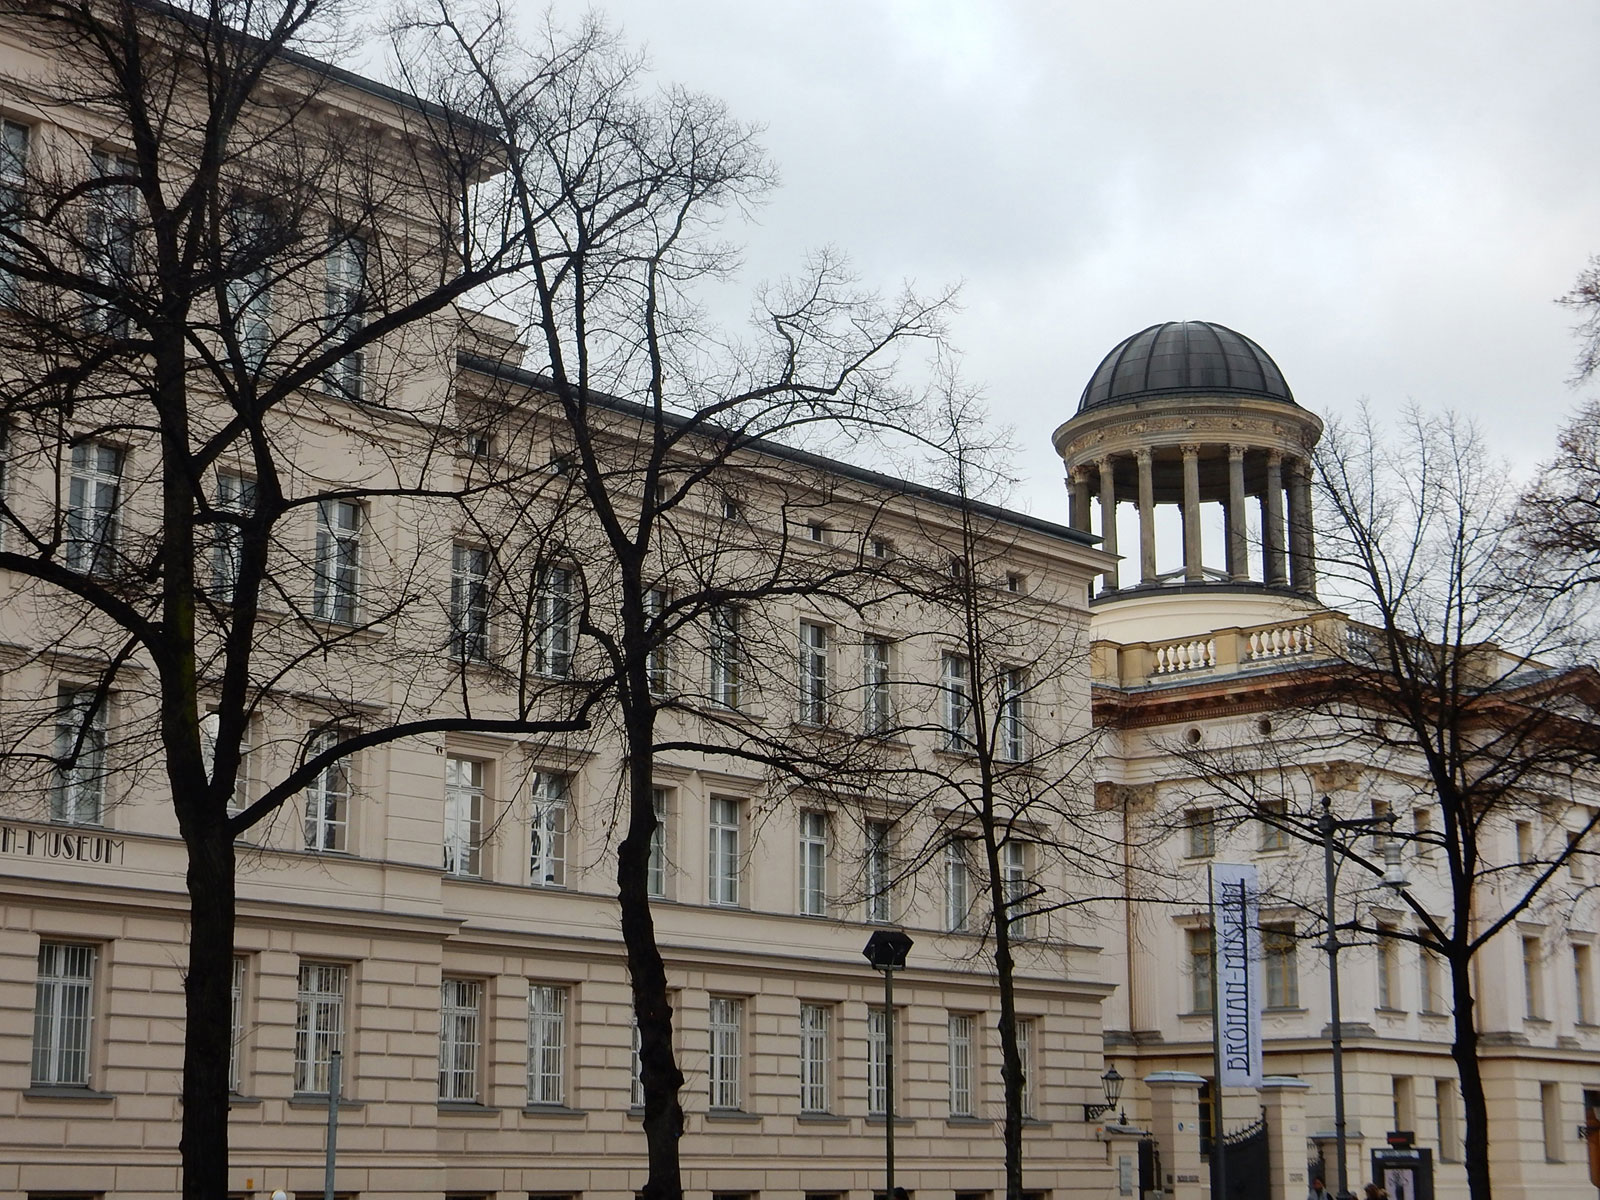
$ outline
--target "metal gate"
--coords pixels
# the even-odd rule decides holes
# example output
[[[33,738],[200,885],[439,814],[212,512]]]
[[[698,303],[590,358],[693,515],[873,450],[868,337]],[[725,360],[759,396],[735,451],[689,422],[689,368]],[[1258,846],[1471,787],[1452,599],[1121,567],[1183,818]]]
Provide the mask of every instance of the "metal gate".
[[[1266,1122],[1264,1117],[1249,1126],[1227,1133],[1222,1140],[1226,1164],[1226,1200],[1271,1200],[1271,1179]],[[1212,1155],[1213,1195],[1216,1195],[1216,1162]],[[1292,1196],[1277,1200],[1296,1200]]]

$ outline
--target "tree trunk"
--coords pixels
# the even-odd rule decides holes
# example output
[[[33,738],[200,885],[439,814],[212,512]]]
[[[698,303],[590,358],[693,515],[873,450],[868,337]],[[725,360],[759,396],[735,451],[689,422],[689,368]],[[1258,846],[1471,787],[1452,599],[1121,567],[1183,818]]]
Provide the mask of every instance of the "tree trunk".
[[[1471,961],[1465,958],[1457,958],[1450,961],[1454,1012],[1454,1035],[1451,1047],[1451,1054],[1457,1068],[1463,1101],[1465,1137],[1464,1159],[1470,1200],[1491,1200],[1491,1186],[1488,1155],[1488,1120],[1486,1100],[1478,1055],[1479,1036],[1475,1026],[1474,1002],[1470,977]]]
[[[184,1200],[214,1200],[228,1193],[228,1126],[232,1020],[231,994],[235,919],[235,865],[233,844],[221,822],[207,823],[201,830],[189,830],[184,837],[189,859],[187,882],[190,904],[189,958],[185,981],[186,1031],[182,1095],[183,1105],[180,1150],[183,1167],[182,1192]]]
[[[1023,1193],[1022,1135],[1024,1078],[1016,1031],[1015,981],[1009,922],[1010,902],[1000,862],[1000,847],[994,835],[995,827],[994,815],[991,809],[984,814],[984,836],[993,925],[995,967],[1000,1006],[998,1025],[1002,1055],[1002,1075],[1004,1099],[1003,1140],[1006,1189],[1006,1200],[1021,1200]]]
[[[618,880],[621,929],[625,946],[640,1044],[641,1078],[644,1096],[643,1126],[647,1145],[648,1175],[640,1194],[647,1200],[681,1200],[683,1193],[678,1144],[683,1130],[683,1112],[679,1095],[684,1078],[674,1059],[672,1043],[672,1015],[664,963],[658,948],[648,894],[648,866],[651,837],[656,824],[653,800],[653,712],[648,699],[626,714],[630,802],[629,829],[618,850]],[[643,659],[636,670],[639,696],[649,694]]]

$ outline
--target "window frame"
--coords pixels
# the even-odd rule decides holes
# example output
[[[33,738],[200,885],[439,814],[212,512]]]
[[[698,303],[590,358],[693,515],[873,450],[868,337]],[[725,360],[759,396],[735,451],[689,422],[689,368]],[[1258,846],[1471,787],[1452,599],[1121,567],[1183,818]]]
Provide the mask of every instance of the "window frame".
[[[971,872],[968,854],[971,839],[951,837],[946,840],[944,860],[945,908],[945,932],[961,933],[970,932],[970,920],[974,899],[971,883]]]
[[[708,1108],[713,1112],[742,1111],[743,1094],[744,1034],[744,999],[739,997],[713,995],[708,998],[707,1022],[708,1042],[707,1068]]]
[[[445,768],[444,824],[442,842],[443,857],[442,868],[444,874],[455,878],[474,879],[482,877],[482,833],[487,812],[487,780],[489,764],[481,759],[447,753]],[[467,778],[462,778],[464,767]]]
[[[450,653],[459,662],[487,663],[491,656],[490,625],[491,596],[490,579],[491,554],[487,548],[470,542],[456,541],[451,546],[450,631]]]
[[[887,924],[893,922],[893,885],[894,881],[893,852],[894,822],[887,820],[869,820],[865,824],[865,847],[866,919],[868,923]]]
[[[569,678],[573,673],[578,621],[577,589],[577,572],[570,567],[547,565],[538,570],[535,582],[534,672],[554,680]]]
[[[972,753],[976,747],[972,690],[972,664],[969,656],[947,651],[941,654],[940,684],[941,696],[941,725],[943,733],[943,749],[959,753]]]
[[[218,520],[212,537],[211,594],[219,599],[231,603],[235,597],[242,565],[244,531],[241,524],[231,520]],[[255,506],[256,479],[239,471],[219,469],[216,473],[213,507],[218,513],[237,517],[241,523],[253,513]]]
[[[568,1048],[570,1036],[571,987],[562,984],[530,983],[528,1003],[528,1047],[527,1107],[566,1107]]]
[[[830,843],[830,825],[827,813],[820,810],[802,810],[799,814],[798,832],[799,868],[798,911],[800,915],[821,917],[828,915],[828,862]]]
[[[569,835],[573,777],[563,772],[540,770],[534,773],[530,794],[529,815],[529,885],[536,888],[564,889],[567,885],[567,840]]]
[[[121,535],[122,509],[121,486],[126,469],[126,451],[120,446],[97,438],[75,443],[71,448],[66,511],[66,540],[64,562],[68,569],[87,575],[104,576],[116,560]]]
[[[361,332],[366,326],[368,278],[369,242],[355,231],[330,228],[328,249],[324,259],[325,280],[323,317],[324,335],[330,347]],[[330,393],[358,403],[365,398],[365,348],[352,349],[331,364],[324,374],[324,388]]]
[[[741,609],[732,605],[718,605],[711,608],[708,619],[708,695],[712,703],[736,712],[741,706],[741,640],[740,635]]]
[[[800,1064],[800,1112],[804,1115],[818,1115],[831,1113],[832,1033],[834,1005],[822,1003],[801,1002],[799,1011]]]
[[[883,737],[891,731],[896,717],[893,692],[893,640],[871,634],[863,639],[863,684],[864,694],[863,713],[864,731],[868,736]]]
[[[671,807],[670,789],[660,786],[652,786],[652,807],[656,823],[650,838],[647,860],[646,890],[649,899],[668,900],[670,838],[668,824]]]
[[[825,624],[810,620],[800,620],[799,625],[799,697],[798,720],[800,724],[816,727],[828,725],[830,717],[830,628]]]
[[[438,1098],[441,1103],[478,1103],[480,1099],[480,1069],[484,989],[482,980],[468,977],[443,976],[440,987],[440,1026],[438,1076]]]
[[[333,624],[352,626],[358,623],[362,585],[362,536],[367,523],[365,510],[359,501],[347,499],[325,499],[318,502],[316,508],[316,537],[313,570],[312,617]]]
[[[743,907],[742,884],[743,829],[745,805],[740,798],[712,795],[708,804],[708,904],[720,907]]]
[[[328,1096],[332,1054],[344,1050],[351,972],[348,964],[314,959],[301,959],[297,976],[296,1017],[294,1045],[293,1090],[296,1096]],[[349,1076],[348,1070],[342,1070],[340,1095]],[[336,981],[337,987],[326,986]]]
[[[53,749],[54,761],[49,819],[54,823],[78,826],[100,826],[104,823],[109,777],[107,766],[111,698],[95,687],[62,683],[57,686]]]
[[[1021,667],[1003,668],[999,675],[998,734],[998,757],[1004,762],[1021,763],[1027,759],[1028,743],[1025,704],[1028,691],[1027,671]]]
[[[1260,928],[1263,962],[1264,1001],[1267,1008],[1288,1009],[1299,1009],[1297,938],[1294,925],[1281,923],[1262,923]]]
[[[976,1112],[974,1078],[975,1057],[974,1048],[974,1016],[969,1013],[948,1013],[947,1018],[947,1072],[949,1116],[953,1118],[973,1118]]]
[[[350,853],[351,813],[355,792],[355,764],[352,755],[347,754],[326,765],[304,789],[303,848],[314,853]],[[313,737],[308,750],[308,757],[319,755],[350,735],[350,731],[341,728],[319,730]]]
[[[136,186],[123,183],[97,186],[89,193],[83,255],[84,276],[112,293],[129,286],[134,271],[137,243],[139,194]],[[123,338],[128,334],[128,315],[91,295],[83,295],[82,321],[85,332]],[[137,164],[125,155],[105,150],[92,150],[89,157],[94,181],[129,174],[137,175]]]
[[[37,1088],[90,1088],[93,1081],[96,993],[101,953],[100,945],[66,940],[41,939],[37,957],[30,1064],[30,1086]]]

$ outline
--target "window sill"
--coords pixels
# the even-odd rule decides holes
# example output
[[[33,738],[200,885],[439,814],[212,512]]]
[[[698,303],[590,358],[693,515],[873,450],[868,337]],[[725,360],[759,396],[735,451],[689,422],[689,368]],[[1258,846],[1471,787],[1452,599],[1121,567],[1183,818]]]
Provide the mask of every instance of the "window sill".
[[[1523,1020],[1524,1025],[1531,1025],[1546,1028],[1550,1027],[1552,1023],[1551,1019],[1541,1016],[1526,1016]],[[1559,1160],[1550,1160],[1553,1161],[1561,1161]]]
[[[228,1099],[228,1106],[230,1110],[236,1108],[256,1108],[262,1104],[261,1098],[256,1096],[248,1096],[236,1093],[230,1093]]]
[[[296,1093],[287,1102],[289,1109],[311,1109],[327,1111],[329,1105],[327,1095]],[[365,1102],[349,1099],[340,1099],[337,1103],[338,1111],[360,1111],[365,1109]]]
[[[1403,1017],[1409,1015],[1409,1010],[1402,1009],[1389,1006],[1375,1006],[1374,1012],[1378,1015],[1382,1015],[1388,1017]]]
[[[761,1122],[763,1118],[762,1114],[733,1109],[710,1109],[704,1114],[705,1120],[709,1122],[719,1122],[752,1124]]]
[[[1022,1120],[1022,1127],[1026,1130],[1033,1130],[1046,1131],[1053,1128],[1052,1122],[1033,1117],[1024,1117]]]
[[[828,1113],[802,1113],[797,1116],[797,1123],[805,1125],[838,1126],[844,1126],[849,1124],[849,1118]]]
[[[979,1128],[992,1128],[994,1124],[993,1120],[969,1115],[952,1115],[946,1118],[946,1127]]]
[[[587,1111],[567,1107],[563,1105],[541,1104],[531,1104],[524,1107],[522,1111],[525,1116],[536,1117],[548,1117],[564,1119],[587,1117]]]
[[[64,1100],[86,1102],[109,1102],[117,1098],[115,1094],[95,1090],[85,1086],[59,1085],[32,1085],[21,1093],[25,1098],[43,1100]]]
[[[476,1101],[455,1101],[439,1100],[437,1104],[437,1111],[442,1115],[489,1115],[498,1113],[500,1109],[492,1106],[488,1106]]]
[[[866,1123],[870,1126],[881,1126],[886,1122],[883,1114],[869,1114],[866,1118]],[[894,1121],[894,1125],[898,1128],[904,1127],[909,1128],[915,1125],[914,1119],[903,1116],[897,1116]]]
[[[1263,1010],[1266,1015],[1286,1016],[1305,1015],[1310,1011],[1306,1008],[1296,1005],[1286,1005],[1284,1006],[1267,1006]]]

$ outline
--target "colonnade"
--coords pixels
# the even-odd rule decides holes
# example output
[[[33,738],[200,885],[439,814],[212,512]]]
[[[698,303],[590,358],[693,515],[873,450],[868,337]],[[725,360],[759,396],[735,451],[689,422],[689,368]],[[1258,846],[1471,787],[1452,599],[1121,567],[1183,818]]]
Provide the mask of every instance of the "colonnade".
[[[1184,443],[1176,447],[1150,448],[1103,456],[1073,468],[1070,474],[1070,522],[1074,528],[1091,532],[1091,500],[1098,498],[1100,537],[1107,553],[1118,554],[1116,516],[1120,488],[1135,492],[1139,519],[1139,587],[1161,586],[1156,567],[1156,508],[1175,499],[1182,515],[1183,583],[1204,581],[1200,507],[1203,502],[1220,502],[1224,510],[1226,582],[1252,582],[1311,595],[1315,590],[1315,554],[1311,514],[1310,465],[1306,459],[1237,444]],[[1263,578],[1252,581],[1246,530],[1247,504],[1252,497],[1259,503]],[[1121,585],[1115,564],[1105,575],[1105,591],[1116,591]]]

